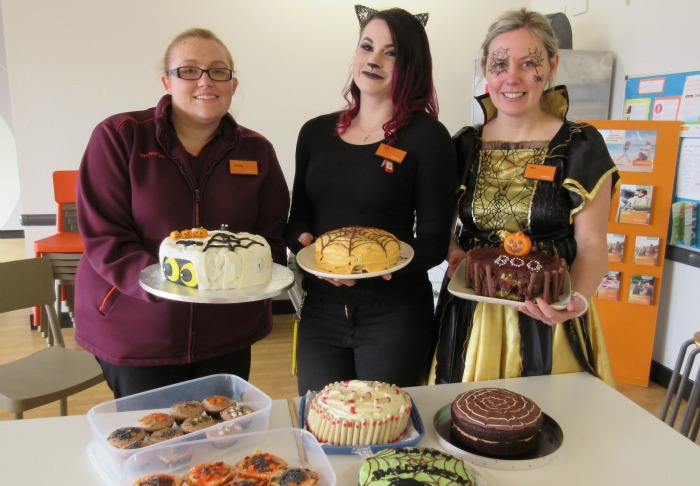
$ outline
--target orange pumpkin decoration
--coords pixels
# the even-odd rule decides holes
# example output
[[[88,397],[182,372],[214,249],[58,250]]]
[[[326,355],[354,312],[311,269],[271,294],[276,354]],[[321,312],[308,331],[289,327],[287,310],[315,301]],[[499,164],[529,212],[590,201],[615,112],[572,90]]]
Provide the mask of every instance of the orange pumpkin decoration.
[[[181,238],[184,239],[189,239],[193,237],[192,231],[188,229],[186,229],[181,231]]]
[[[181,238],[181,234],[179,231],[175,230],[170,233],[170,238],[175,239],[173,240],[178,240]]]
[[[206,238],[208,235],[208,231],[204,228],[199,227],[201,228],[193,228],[192,231],[193,237],[198,238]]]
[[[524,256],[530,253],[531,247],[531,241],[529,237],[522,233],[522,231],[518,231],[517,233],[510,233],[504,240],[504,250],[509,254],[515,256]]]

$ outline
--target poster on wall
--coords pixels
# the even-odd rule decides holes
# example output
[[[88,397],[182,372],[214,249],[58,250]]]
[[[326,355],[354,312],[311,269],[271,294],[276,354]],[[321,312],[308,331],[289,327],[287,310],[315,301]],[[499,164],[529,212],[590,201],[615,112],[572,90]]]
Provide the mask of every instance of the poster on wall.
[[[638,304],[649,305],[653,302],[654,286],[654,277],[646,275],[633,275],[631,281],[628,301],[629,303]]]
[[[660,239],[658,237],[648,236],[637,236],[635,242],[635,247],[633,263],[637,265],[648,266],[656,266],[658,262],[659,246]]]
[[[599,286],[596,292],[596,298],[602,300],[619,301],[620,281],[620,271],[608,271]]]
[[[700,201],[700,70],[675,72],[638,76],[626,76],[625,95],[622,118],[628,120],[681,121],[681,145],[678,153],[675,191],[673,197],[671,225],[669,228],[667,244],[682,249],[679,251],[669,251],[669,258],[696,266],[700,260],[691,257],[688,252],[700,252],[700,247],[697,235],[700,230],[697,218],[690,215],[686,218],[686,211],[695,211]],[[621,164],[628,161],[623,155],[624,146],[613,146],[622,158],[618,164],[619,171],[630,170]],[[630,146],[628,153],[634,149]]]
[[[649,130],[599,130],[604,139],[609,152],[619,171],[624,172],[653,172],[653,164],[655,153],[657,135],[655,131]]]
[[[631,224],[649,224],[651,217],[651,213],[653,193],[653,186],[647,185],[640,185],[622,184],[620,190],[620,195],[618,203],[618,211],[617,222]]]
[[[614,263],[618,263],[624,261],[625,234],[615,234],[607,233],[608,255],[608,262]]]

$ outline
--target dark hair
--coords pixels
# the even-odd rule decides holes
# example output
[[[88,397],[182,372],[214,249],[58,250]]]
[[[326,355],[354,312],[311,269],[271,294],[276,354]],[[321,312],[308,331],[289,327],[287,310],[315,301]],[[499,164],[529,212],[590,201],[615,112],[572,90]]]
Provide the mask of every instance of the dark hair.
[[[418,111],[425,111],[436,119],[439,111],[432,75],[432,59],[427,35],[422,24],[415,16],[400,7],[374,12],[361,24],[361,33],[367,24],[374,19],[382,19],[388,26],[396,51],[396,59],[392,76],[392,99],[394,107],[393,117],[383,126],[385,136],[390,142],[395,139],[397,131],[408,124],[412,113]],[[360,92],[352,77],[343,94],[348,104],[346,110],[342,113],[338,123],[338,133],[344,133],[360,110]]]

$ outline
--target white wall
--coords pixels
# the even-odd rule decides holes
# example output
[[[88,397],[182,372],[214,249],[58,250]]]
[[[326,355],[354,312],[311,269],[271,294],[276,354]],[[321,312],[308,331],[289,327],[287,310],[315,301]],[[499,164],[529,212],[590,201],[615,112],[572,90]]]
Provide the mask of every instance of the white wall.
[[[19,222],[19,179],[16,146],[11,126],[11,109],[9,91],[9,80],[6,56],[3,40],[4,36],[2,18],[2,13],[0,9],[0,181],[2,181],[2,188],[0,192],[0,230],[16,230],[21,229]]]
[[[353,7],[356,2],[375,8],[401,6],[413,12],[430,12],[427,30],[431,42],[442,120],[452,133],[471,121],[472,64],[489,22],[503,10],[528,5],[544,13],[567,12],[572,25],[574,49],[615,51],[616,55],[612,118],[620,118],[625,75],[698,69],[698,55],[690,41],[694,39],[700,7],[696,0],[668,0],[662,3],[651,0],[534,0],[530,1],[432,0],[254,0],[101,0],[1,0],[14,131],[16,141],[22,213],[54,213],[51,174],[56,169],[77,168],[93,126],[113,113],[152,107],[163,93],[158,67],[166,45],[176,33],[193,25],[213,29],[232,50],[240,83],[232,111],[239,122],[266,135],[275,146],[290,186],[293,178],[293,154],[299,127],[309,117],[343,107],[342,91],[359,30]],[[700,327],[689,296],[699,270],[667,260],[653,359],[671,368],[680,343]],[[29,253],[33,240],[51,234],[52,228],[25,227]],[[584,9],[586,13],[574,16],[570,13]],[[5,224],[0,213],[0,229]]]
[[[266,135],[276,148],[290,186],[294,170],[293,155],[299,128],[308,118],[343,107],[341,92],[346,82],[359,31],[352,0],[301,0],[294,2],[279,0],[204,0],[194,3],[190,0],[59,0],[1,0],[20,176],[22,209],[25,214],[53,213],[51,174],[52,170],[77,167],[93,127],[110,114],[153,106],[164,92],[160,80],[159,65],[169,40],[183,29],[200,25],[214,30],[231,49],[240,83],[233,101],[233,112],[239,122]],[[454,0],[402,0],[397,3],[413,12],[430,12],[427,28],[434,54],[436,85],[441,95],[442,119],[452,132],[470,122],[471,60],[476,55],[488,21],[503,9],[520,6],[523,1],[501,1],[495,6],[483,6],[482,2]],[[28,243],[51,232],[51,228],[26,227]],[[368,0],[363,4],[379,8],[395,5],[391,2]]]

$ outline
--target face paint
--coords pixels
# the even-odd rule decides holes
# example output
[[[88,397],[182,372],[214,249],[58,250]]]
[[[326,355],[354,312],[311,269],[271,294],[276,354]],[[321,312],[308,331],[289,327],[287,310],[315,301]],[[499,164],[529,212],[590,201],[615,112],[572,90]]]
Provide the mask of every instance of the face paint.
[[[490,62],[488,68],[489,73],[497,76],[503,73],[508,73],[508,68],[509,60],[508,49],[497,48],[492,54]]]
[[[530,57],[530,62],[536,73],[533,76],[533,80],[538,83],[543,82],[543,76],[539,73],[539,68],[543,66],[544,58],[538,48],[528,49]]]

